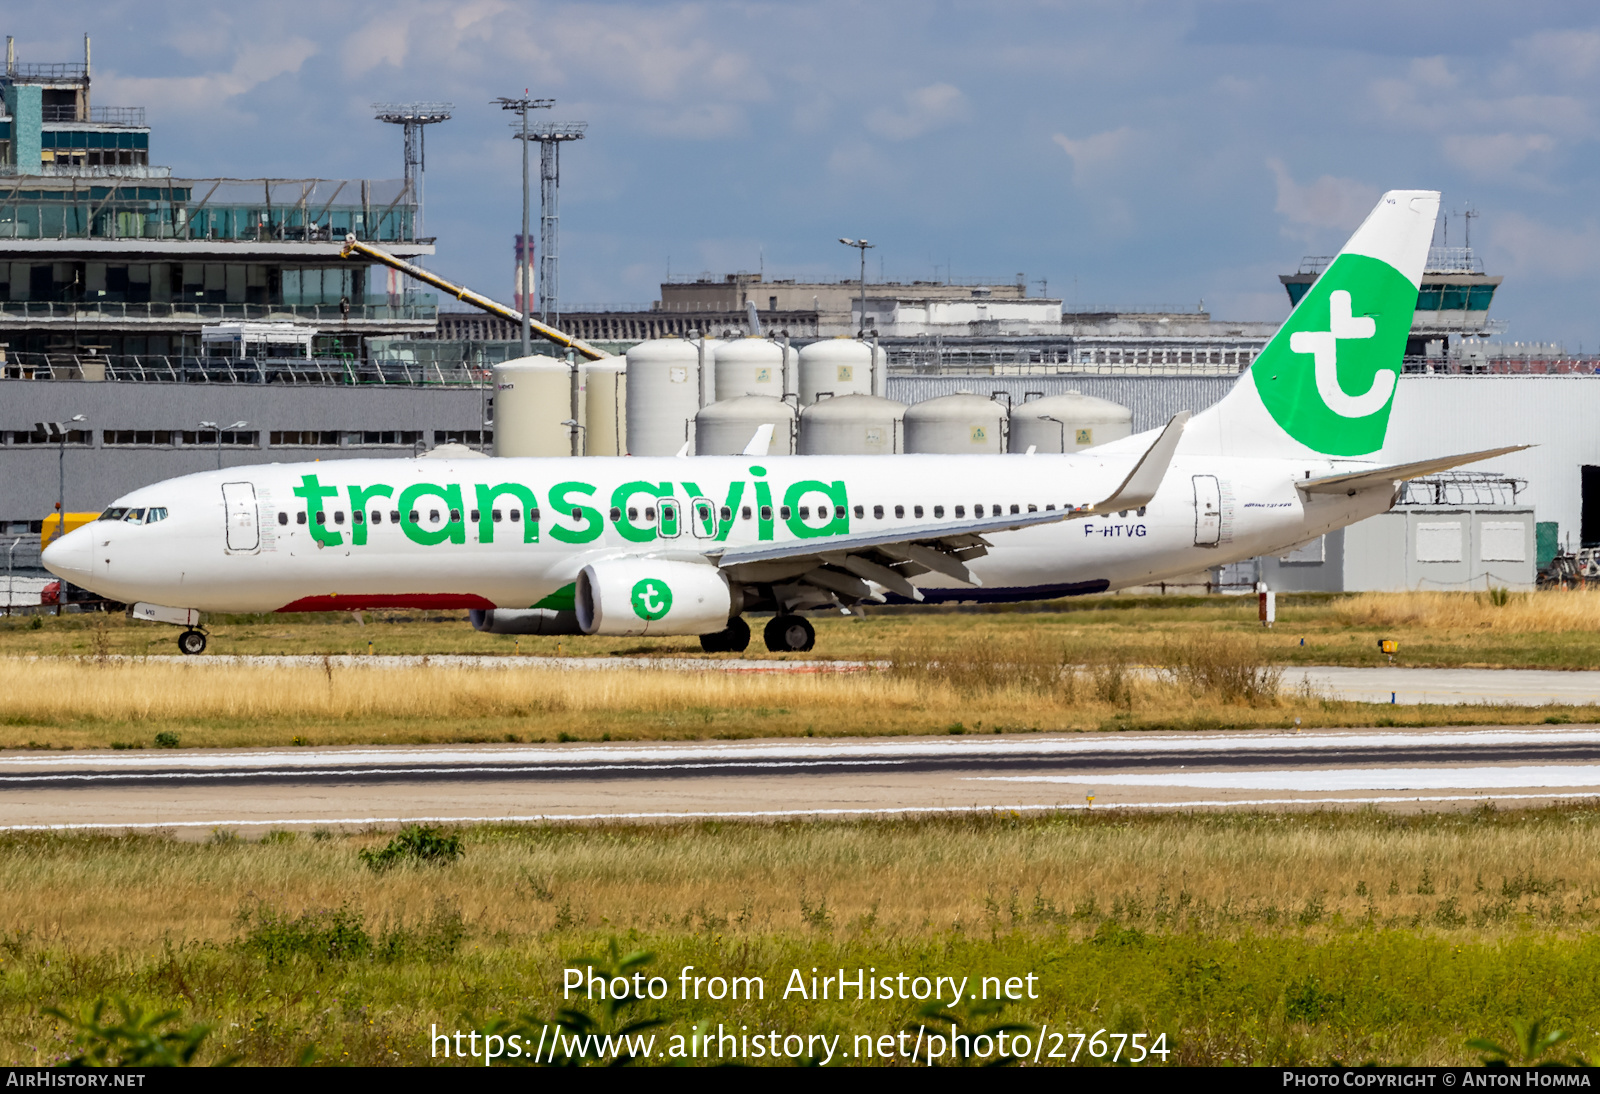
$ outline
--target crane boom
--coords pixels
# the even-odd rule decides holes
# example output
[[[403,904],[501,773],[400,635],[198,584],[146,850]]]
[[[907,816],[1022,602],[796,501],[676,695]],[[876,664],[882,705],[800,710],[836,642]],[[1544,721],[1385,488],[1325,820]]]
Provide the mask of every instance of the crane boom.
[[[340,256],[347,259],[357,254],[394,269],[447,293],[460,300],[490,313],[520,324],[524,318],[522,313],[464,287],[455,285],[420,267],[407,262],[378,248],[359,241],[351,234],[346,236]],[[589,360],[600,360],[611,356],[579,340],[530,318],[529,322],[531,329],[550,341],[572,349]]]

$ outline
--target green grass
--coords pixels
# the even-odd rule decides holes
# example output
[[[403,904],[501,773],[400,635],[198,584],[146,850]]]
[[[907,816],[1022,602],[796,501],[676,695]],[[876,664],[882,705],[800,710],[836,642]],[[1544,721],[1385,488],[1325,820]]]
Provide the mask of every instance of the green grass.
[[[196,1060],[401,1064],[433,1062],[428,1032],[538,1026],[573,1006],[602,1028],[649,1018],[661,1043],[717,1027],[843,1037],[839,1051],[852,1051],[855,1037],[939,1026],[918,1000],[783,997],[793,978],[867,967],[882,975],[1036,979],[996,1016],[964,1000],[956,1017],[964,1023],[1016,1023],[1065,1032],[1164,1033],[1175,1064],[1477,1063],[1469,1038],[1508,1042],[1512,1021],[1550,1016],[1573,1036],[1559,1054],[1600,1051],[1600,866],[1591,850],[1600,831],[1600,803],[1530,811],[1398,816],[1358,813],[929,818],[811,824],[475,828],[464,832],[460,859],[367,871],[360,857],[389,833],[182,843],[156,836],[12,835],[0,839],[0,1062],[30,1066],[74,1055],[73,1029],[41,1008],[83,1015],[100,999],[124,998],[147,1013],[174,1012],[171,1028],[211,1027]],[[597,1001],[561,997],[564,969],[609,965],[638,950],[653,955],[639,969],[669,982],[669,998],[628,1005],[614,1018]],[[706,977],[760,976],[764,996],[734,1001],[679,997],[684,967]]]

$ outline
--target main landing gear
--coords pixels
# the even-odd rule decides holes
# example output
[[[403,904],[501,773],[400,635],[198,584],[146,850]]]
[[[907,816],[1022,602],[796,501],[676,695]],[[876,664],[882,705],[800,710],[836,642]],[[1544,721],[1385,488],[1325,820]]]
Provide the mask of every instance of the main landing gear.
[[[728,652],[741,653],[747,649],[751,639],[750,627],[740,616],[730,620],[728,627],[723,631],[701,636],[700,641],[704,651],[710,653]]]
[[[769,621],[764,630],[764,640],[768,650],[774,652],[804,652],[813,649],[815,638],[814,628],[805,618],[793,615],[778,615]]]
[[[196,629],[189,629],[180,634],[177,640],[180,651],[186,655],[198,655],[204,652],[207,645],[207,637],[203,631]]]

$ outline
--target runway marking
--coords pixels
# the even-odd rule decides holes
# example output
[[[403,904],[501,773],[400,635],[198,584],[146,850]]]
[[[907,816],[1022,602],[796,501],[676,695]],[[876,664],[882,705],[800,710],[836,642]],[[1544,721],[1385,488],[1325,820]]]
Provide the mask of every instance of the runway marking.
[[[420,823],[485,824],[508,823],[563,823],[616,820],[649,820],[676,821],[728,819],[794,819],[839,816],[869,816],[1049,812],[1105,810],[1232,808],[1244,806],[1318,806],[1330,804],[1392,804],[1485,801],[1595,799],[1593,793],[1555,793],[1545,794],[1407,796],[1393,797],[1260,799],[1138,803],[1103,803],[1092,806],[1084,803],[1030,804],[948,807],[901,807],[878,809],[819,809],[801,810],[547,814],[491,816],[406,816],[347,818],[222,819],[199,821],[0,825],[0,831],[155,830],[172,828],[406,824]]]
[[[1079,776],[964,776],[961,781],[992,781],[1081,785],[1164,786],[1210,789],[1305,791],[1339,791],[1428,789],[1488,789],[1557,786],[1562,787],[1600,787],[1600,768],[1593,766],[1529,765],[1500,767],[1368,768],[1322,770],[1256,770],[1232,772],[1091,775]]]

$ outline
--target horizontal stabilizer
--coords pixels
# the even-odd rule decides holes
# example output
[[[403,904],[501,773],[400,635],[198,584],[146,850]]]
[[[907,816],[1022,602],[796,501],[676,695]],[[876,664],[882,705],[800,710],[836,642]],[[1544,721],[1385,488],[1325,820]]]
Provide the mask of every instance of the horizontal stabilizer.
[[[1342,494],[1354,494],[1361,491],[1394,484],[1533,447],[1529,445],[1515,445],[1488,450],[1329,476],[1295,483],[1300,490],[1307,493]]]

